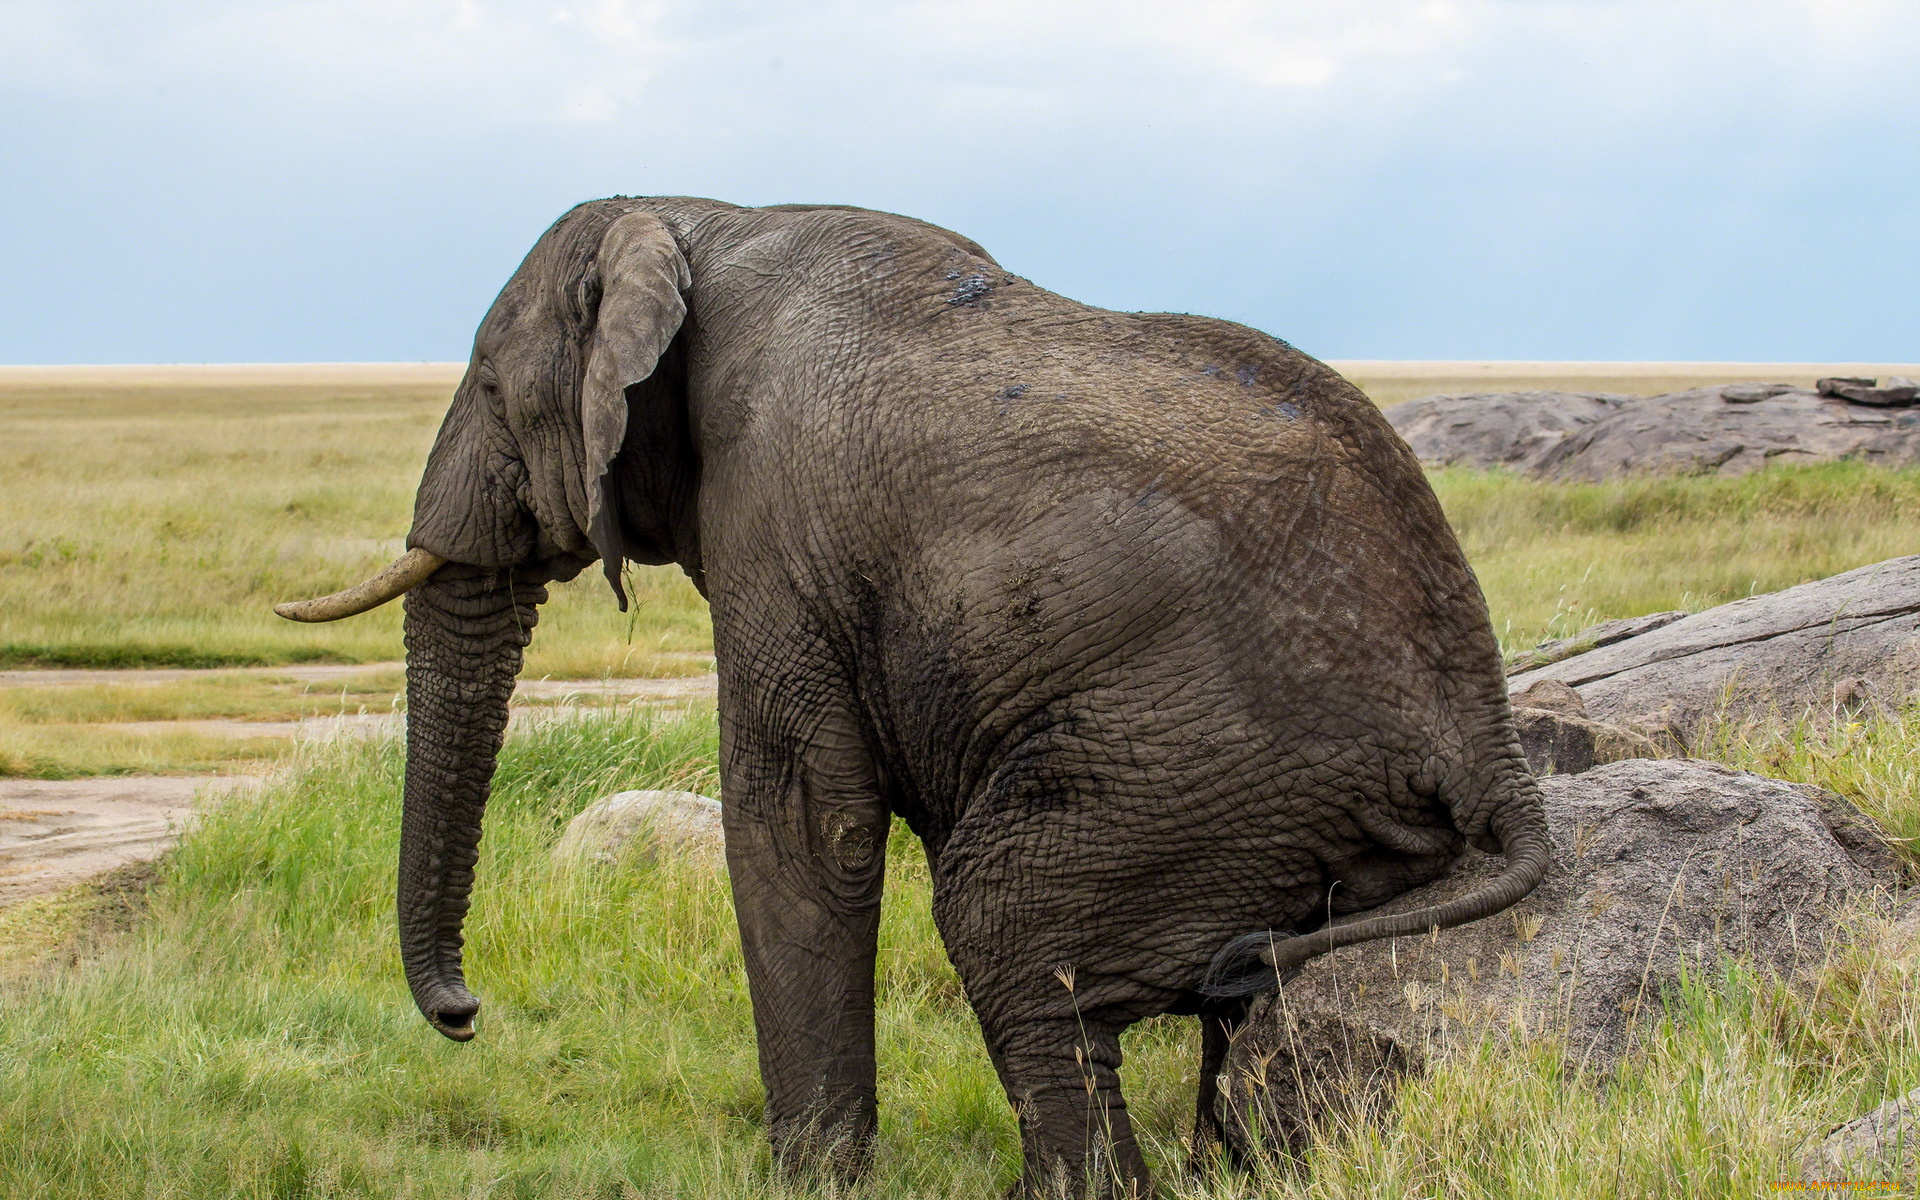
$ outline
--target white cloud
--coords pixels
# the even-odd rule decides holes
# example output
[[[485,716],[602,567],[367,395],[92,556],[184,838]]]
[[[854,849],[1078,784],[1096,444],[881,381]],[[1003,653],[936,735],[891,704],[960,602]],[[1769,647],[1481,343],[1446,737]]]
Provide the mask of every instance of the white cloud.
[[[167,84],[191,92],[216,93],[269,110],[325,105],[330,111],[453,122],[608,119],[636,100],[669,44],[659,34],[664,5],[605,0],[570,7],[477,0],[308,0],[274,3],[221,0],[140,11],[119,6],[16,3],[0,7],[0,62],[7,70],[0,88],[31,86],[80,93],[126,91]],[[16,68],[35,67],[24,79]]]

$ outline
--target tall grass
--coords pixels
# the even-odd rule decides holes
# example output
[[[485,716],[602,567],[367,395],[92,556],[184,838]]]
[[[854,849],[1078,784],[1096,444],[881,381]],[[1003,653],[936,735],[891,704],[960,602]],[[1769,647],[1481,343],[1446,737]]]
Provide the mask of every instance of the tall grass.
[[[1599,620],[1673,609],[1695,611],[1901,555],[1920,553],[1920,472],[1842,463],[1771,469],[1743,477],[1644,477],[1583,484],[1546,484],[1499,471],[1439,470],[1429,476],[1488,597],[1497,632],[1509,651],[1577,631]]]
[[[298,626],[271,615],[273,601],[332,591],[375,570],[399,551],[411,517],[412,490],[448,398],[443,391],[416,386],[121,386],[110,388],[13,387],[1,389],[0,496],[0,666],[229,666],[314,661],[377,662],[400,657],[398,605],[329,626]],[[1489,595],[1498,629],[1510,650],[1600,619],[1675,607],[1698,608],[1920,549],[1920,530],[1909,517],[1920,494],[1920,472],[1838,465],[1771,469],[1746,478],[1643,479],[1581,485],[1550,485],[1499,472],[1438,471],[1432,480]],[[660,655],[711,648],[704,603],[676,568],[633,568],[631,613],[620,614],[597,570],[556,589],[527,664],[533,676],[646,675],[672,669]]]
[[[412,386],[155,386],[103,388],[17,386],[0,390],[0,480],[0,666],[199,667],[395,660],[400,654],[398,605],[336,625],[298,626],[270,613],[276,600],[331,592],[376,570],[400,551],[411,517],[413,488],[449,396],[442,390]],[[632,613],[621,615],[598,574],[558,587],[528,670],[563,677],[652,673],[658,653],[707,648],[704,604],[677,569],[634,568]]]
[[[708,713],[542,721],[510,740],[489,814],[467,957],[486,1006],[479,1041],[459,1047],[430,1032],[411,1008],[392,948],[391,877],[397,847],[399,747],[391,740],[323,742],[261,796],[217,809],[168,863],[145,918],[125,941],[81,966],[0,992],[0,1196],[583,1196],[759,1194],[768,1187],[750,1017],[724,878],[670,857],[609,870],[555,869],[547,853],[568,818],[594,796],[631,786],[714,788],[714,725]],[[925,867],[907,838],[896,842],[882,966],[882,1052],[889,1064],[888,1152],[881,1169],[898,1194],[977,1195],[1008,1149],[1012,1125],[929,923]]]
[[[468,945],[470,976],[486,1003],[478,1040],[460,1047],[431,1032],[412,1009],[395,957],[391,905],[401,750],[391,739],[317,743],[262,793],[217,808],[166,864],[141,922],[72,966],[51,960],[0,986],[0,1195],[11,1197],[738,1197],[787,1194],[763,1147],[750,1012],[724,878],[688,860],[634,856],[615,869],[556,868],[548,853],[567,820],[592,798],[625,787],[715,788],[712,710],[620,714],[538,721],[509,738],[488,820]],[[1159,1176],[1175,1196],[1633,1197],[1665,1193],[1682,1180],[1705,1195],[1746,1195],[1784,1177],[1805,1138],[1920,1082],[1920,1032],[1911,959],[1876,953],[1869,939],[1800,990],[1734,967],[1690,978],[1617,1078],[1577,1077],[1548,1045],[1481,1047],[1406,1085],[1387,1126],[1326,1129],[1305,1175],[1274,1167],[1202,1184],[1181,1176],[1198,1047],[1189,1021],[1161,1018],[1129,1032],[1125,1075],[1134,1117]],[[1003,1189],[1018,1163],[1014,1125],[930,920],[928,872],[916,842],[901,829],[891,843],[878,984],[883,1119],[875,1175],[855,1191],[861,1197],[983,1197]],[[1809,779],[1863,793],[1882,786],[1891,819],[1913,825],[1920,798],[1893,785],[1920,765],[1920,726],[1893,722],[1878,735],[1876,773],[1860,774],[1858,754],[1802,754]],[[0,912],[0,946],[46,945],[57,899]]]

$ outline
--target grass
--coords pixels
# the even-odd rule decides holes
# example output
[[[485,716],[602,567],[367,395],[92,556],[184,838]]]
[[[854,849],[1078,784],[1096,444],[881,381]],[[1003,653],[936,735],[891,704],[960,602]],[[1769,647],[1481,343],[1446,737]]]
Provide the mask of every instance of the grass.
[[[517,727],[503,757],[468,939],[472,978],[487,1002],[480,1040],[462,1048],[433,1035],[411,1008],[392,947],[391,904],[400,749],[388,735],[302,745],[117,728],[172,718],[276,720],[392,706],[397,676],[379,667],[320,685],[258,671],[155,684],[0,689],[0,775],[231,769],[284,762],[262,791],[215,810],[145,884],[118,880],[0,909],[0,1197],[728,1197],[790,1194],[768,1171],[750,1018],[725,880],[686,862],[633,860],[610,872],[554,869],[546,853],[569,817],[592,798],[626,787],[716,788],[713,714],[632,708]],[[413,481],[446,397],[425,386],[197,385],[1,389],[0,666],[388,664],[399,656],[396,609],[328,627],[295,627],[268,614],[269,601],[333,589],[382,564],[404,535]],[[1911,956],[1877,952],[1870,938],[1800,989],[1729,966],[1688,979],[1636,1055],[1609,1081],[1569,1075],[1551,1045],[1485,1045],[1406,1085],[1389,1126],[1326,1129],[1305,1176],[1270,1170],[1206,1187],[1179,1176],[1198,1062],[1192,1022],[1161,1018],[1129,1032],[1125,1073],[1134,1118],[1162,1183],[1177,1197],[1636,1197],[1675,1190],[1744,1197],[1788,1178],[1802,1139],[1920,1083],[1920,1007]],[[1497,473],[1445,471],[1433,475],[1511,651],[1609,617],[1711,605],[1920,549],[1920,473],[1839,465],[1776,469],[1755,476],[1551,485]],[[1004,1188],[1018,1159],[1014,1125],[928,916],[929,878],[917,843],[901,829],[891,845],[878,991],[883,1120],[877,1170],[859,1197],[979,1197]],[[1920,711],[1857,722],[1726,726],[1704,748],[1723,762],[1840,791],[1879,819],[1901,846],[1920,838]],[[635,614],[622,617],[592,577],[558,588],[529,659],[529,676],[682,673],[709,643],[702,604],[675,571],[637,572]]]
[[[269,612],[277,600],[333,591],[372,572],[399,552],[410,519],[413,487],[449,396],[443,388],[412,385],[199,385],[13,385],[0,388],[0,421],[8,431],[0,451],[0,667],[229,667],[311,662],[386,662],[401,657],[398,605],[344,623],[298,627]],[[634,569],[632,614],[620,614],[596,573],[557,588],[529,672],[566,678],[650,674],[660,653],[708,648],[704,604],[677,569]]]
[[[0,1195],[26,1197],[728,1197],[790,1194],[771,1174],[761,1133],[751,1020],[724,878],[687,860],[634,858],[615,871],[554,867],[547,854],[569,817],[593,798],[624,787],[716,788],[712,709],[535,722],[509,738],[489,816],[467,952],[473,981],[487,1004],[478,1041],[459,1047],[431,1032],[412,1010],[392,947],[391,900],[401,748],[390,737],[314,744],[261,794],[217,809],[162,867],[139,920],[118,934],[98,934],[105,901],[74,892],[0,910],[0,958],[15,964],[0,988]],[[1304,1177],[1270,1169],[1206,1189],[1179,1176],[1198,1054],[1192,1022],[1165,1017],[1129,1032],[1125,1073],[1135,1119],[1160,1178],[1179,1196],[1643,1197],[1687,1178],[1708,1195],[1743,1196],[1790,1177],[1802,1138],[1920,1083],[1920,1015],[1912,963],[1866,944],[1838,956],[1813,988],[1792,989],[1734,967],[1688,980],[1622,1073],[1611,1081],[1568,1074],[1551,1045],[1484,1046],[1407,1085],[1387,1127],[1328,1128]],[[1017,1163],[1016,1131],[930,920],[928,872],[917,844],[902,828],[892,841],[879,973],[882,1128],[875,1176],[854,1193],[865,1198],[997,1195]],[[1895,829],[1920,826],[1920,796],[1904,784],[1920,766],[1920,718],[1801,732],[1771,765],[1878,805]],[[91,953],[70,954],[74,929],[90,931]]]
[[[188,725],[177,729],[129,728],[81,723],[18,724],[0,724],[0,778],[65,779],[99,776],[225,773],[258,769],[287,755],[290,738],[278,731],[263,731],[257,736],[233,736],[199,731]]]
[[[1695,611],[1920,550],[1920,529],[1911,516],[1920,506],[1920,470],[1883,470],[1851,462],[1771,469],[1741,478],[1698,477],[1626,479],[1587,484],[1558,484],[1527,480],[1507,472],[1448,469],[1431,473],[1433,484],[1486,593],[1505,650],[1525,649],[1548,637],[1567,636],[1603,619],[1675,609]]]
[[[401,549],[418,472],[448,398],[444,386],[419,384],[211,383],[9,384],[0,387],[0,417],[9,432],[0,457],[0,667],[228,667],[314,662],[380,663],[400,658],[398,605],[333,625],[298,626],[271,615],[272,601],[334,590],[375,570]],[[1743,479],[1696,478],[1557,485],[1495,472],[1440,471],[1433,480],[1488,593],[1503,640],[1511,650],[1603,618],[1677,607],[1698,608],[1919,549],[1920,538],[1908,515],[1920,497],[1920,473],[1840,465],[1775,469]],[[574,678],[673,673],[678,654],[711,649],[704,604],[676,568],[634,568],[632,612],[620,614],[596,571],[556,588],[529,657],[529,675]]]

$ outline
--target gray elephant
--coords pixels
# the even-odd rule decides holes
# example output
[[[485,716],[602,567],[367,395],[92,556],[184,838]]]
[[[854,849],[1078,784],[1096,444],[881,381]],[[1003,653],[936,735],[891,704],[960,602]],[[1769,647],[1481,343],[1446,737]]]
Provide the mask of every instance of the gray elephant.
[[[408,742],[397,909],[406,974],[419,1009],[447,1037],[470,1039],[479,1003],[463,983],[460,948],[483,813],[514,683],[545,589],[599,560],[616,594],[622,560],[682,566],[710,603],[717,668],[727,857],[754,1010],[768,1134],[785,1168],[857,1172],[875,1135],[874,970],[886,839],[896,813],[923,842],[932,868],[935,918],[1022,1128],[1025,1188],[1135,1194],[1149,1187],[1118,1082],[1121,1030],[1156,1013],[1199,1013],[1206,1024],[1197,1146],[1213,1141],[1211,1081],[1246,999],[1331,947],[1479,919],[1530,892],[1548,863],[1540,795],[1519,751],[1485,601],[1417,461],[1364,396],[1330,369],[1267,335],[1216,319],[1090,309],[1009,274],[971,240],[915,220],[842,206],[743,207],[691,198],[612,198],[575,207],[540,239],[488,312],[419,488],[409,553],[380,576],[340,595],[280,607],[296,619],[333,619],[407,592]],[[1443,873],[1467,843],[1507,855],[1504,875],[1463,901],[1395,917],[1348,918]]]

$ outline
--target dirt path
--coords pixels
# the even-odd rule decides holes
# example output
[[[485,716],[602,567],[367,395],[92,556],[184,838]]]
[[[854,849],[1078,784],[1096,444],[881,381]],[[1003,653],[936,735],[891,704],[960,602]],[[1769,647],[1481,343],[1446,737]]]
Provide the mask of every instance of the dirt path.
[[[0,907],[77,884],[116,867],[157,858],[177,841],[184,826],[205,803],[257,778],[242,776],[136,776],[57,781],[0,779]],[[516,689],[513,721],[591,713],[596,709],[554,709],[569,699],[669,704],[713,698],[718,677],[708,674],[676,678],[576,680],[523,680]],[[403,727],[400,713],[383,712],[287,721],[195,720],[114,723],[101,728],[148,733],[189,732],[222,737],[307,739],[392,731]],[[0,670],[0,688],[97,684],[152,684],[234,672],[229,670]],[[321,681],[402,666],[395,663],[247,669],[260,675]]]
[[[45,687],[97,685],[153,685],[223,676],[237,676],[316,682],[342,680],[384,671],[403,672],[405,663],[396,661],[354,664],[293,664],[267,667],[82,669],[74,668],[0,670],[0,688]],[[618,678],[577,681],[542,679],[521,681],[515,695],[544,696],[598,691],[618,695],[645,695],[649,686],[664,683],[679,683],[679,679]],[[673,652],[657,656],[668,661],[699,662],[710,660],[713,655],[703,652]]]
[[[0,907],[72,885],[127,863],[156,859],[175,843],[197,804],[253,781],[245,776],[220,777],[127,777],[57,781],[0,779]]]
[[[516,688],[510,726],[528,719],[561,715],[555,706],[572,698],[666,704],[713,698],[717,693],[717,675],[704,675],[664,679],[622,679],[595,681],[524,681]],[[237,719],[194,719],[171,721],[120,722],[104,727],[123,732],[146,733],[184,732],[216,737],[309,739],[403,729],[403,715],[389,711],[309,717],[291,721],[253,721]],[[536,707],[523,703],[528,700],[543,701]]]
[[[201,669],[167,668],[141,669],[18,669],[0,670],[0,688],[100,685],[154,685],[220,676],[236,675],[313,682],[346,679],[385,670],[402,671],[405,664],[398,662],[358,664],[292,665],[268,667],[236,667]]]

